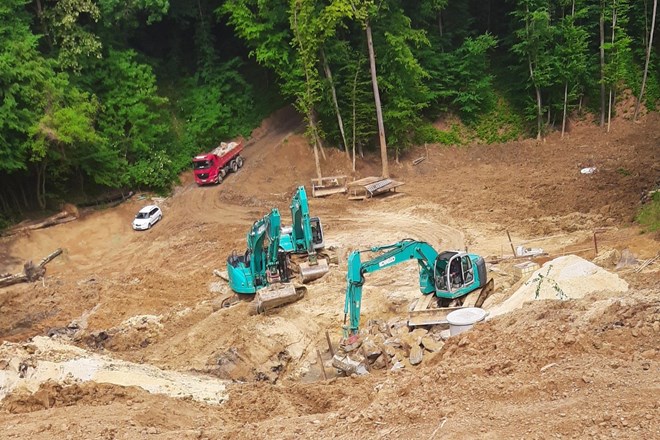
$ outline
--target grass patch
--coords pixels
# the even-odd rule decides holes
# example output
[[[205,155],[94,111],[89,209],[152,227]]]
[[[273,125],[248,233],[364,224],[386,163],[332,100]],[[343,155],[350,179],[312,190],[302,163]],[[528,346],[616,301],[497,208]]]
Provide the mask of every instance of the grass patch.
[[[653,195],[651,201],[642,207],[635,220],[648,232],[655,232],[660,230],[660,191],[656,191]]]
[[[497,103],[492,110],[478,117],[472,127],[476,134],[477,138],[484,142],[488,143],[505,142],[518,139],[524,132],[524,122],[521,116],[515,112],[510,103],[501,97],[498,97]]]

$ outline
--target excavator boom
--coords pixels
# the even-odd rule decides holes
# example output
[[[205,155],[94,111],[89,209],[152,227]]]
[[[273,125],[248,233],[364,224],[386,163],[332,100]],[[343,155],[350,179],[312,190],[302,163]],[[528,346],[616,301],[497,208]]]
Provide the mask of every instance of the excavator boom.
[[[286,231],[282,235],[280,244],[284,251],[295,254],[305,254],[307,258],[307,262],[302,262],[297,265],[303,282],[310,281],[321,277],[330,270],[326,259],[318,258],[317,254],[317,250],[324,247],[322,226],[320,220],[316,217],[310,217],[308,200],[304,186],[299,186],[293,196],[290,207],[292,219],[292,225],[284,230]]]

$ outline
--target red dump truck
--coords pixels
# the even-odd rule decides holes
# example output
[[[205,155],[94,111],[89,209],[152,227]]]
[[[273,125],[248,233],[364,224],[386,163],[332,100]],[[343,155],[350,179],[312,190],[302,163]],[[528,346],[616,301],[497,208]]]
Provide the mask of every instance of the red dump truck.
[[[240,155],[243,148],[243,141],[224,143],[223,142],[211,152],[193,157],[193,169],[195,181],[198,185],[211,184],[219,184],[229,172],[235,172],[243,166],[244,160]]]

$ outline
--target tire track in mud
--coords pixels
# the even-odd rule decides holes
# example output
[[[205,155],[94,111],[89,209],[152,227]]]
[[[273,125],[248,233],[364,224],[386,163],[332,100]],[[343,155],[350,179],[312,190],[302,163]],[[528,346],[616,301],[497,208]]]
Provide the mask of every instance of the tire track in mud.
[[[396,242],[408,238],[427,242],[437,249],[463,249],[465,245],[465,235],[462,231],[428,216],[421,212],[414,206],[396,211],[384,209],[368,209],[364,210],[350,209],[347,216],[335,217],[330,217],[333,224],[351,225],[340,230],[332,230],[326,241],[328,245],[337,244],[354,248],[378,246]]]

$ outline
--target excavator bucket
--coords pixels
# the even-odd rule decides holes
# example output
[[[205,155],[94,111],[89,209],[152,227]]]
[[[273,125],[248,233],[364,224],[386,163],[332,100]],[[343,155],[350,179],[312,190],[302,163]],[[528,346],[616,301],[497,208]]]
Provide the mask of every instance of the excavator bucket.
[[[295,285],[291,283],[283,283],[285,284],[276,283],[258,291],[255,295],[254,301],[252,303],[253,308],[252,313],[264,313],[270,310],[283,305],[295,302],[304,297],[307,289],[305,286]]]
[[[324,275],[329,271],[329,265],[327,259],[318,258],[315,265],[309,262],[303,262],[299,263],[299,270],[302,282],[305,283],[315,280],[322,277]]]

